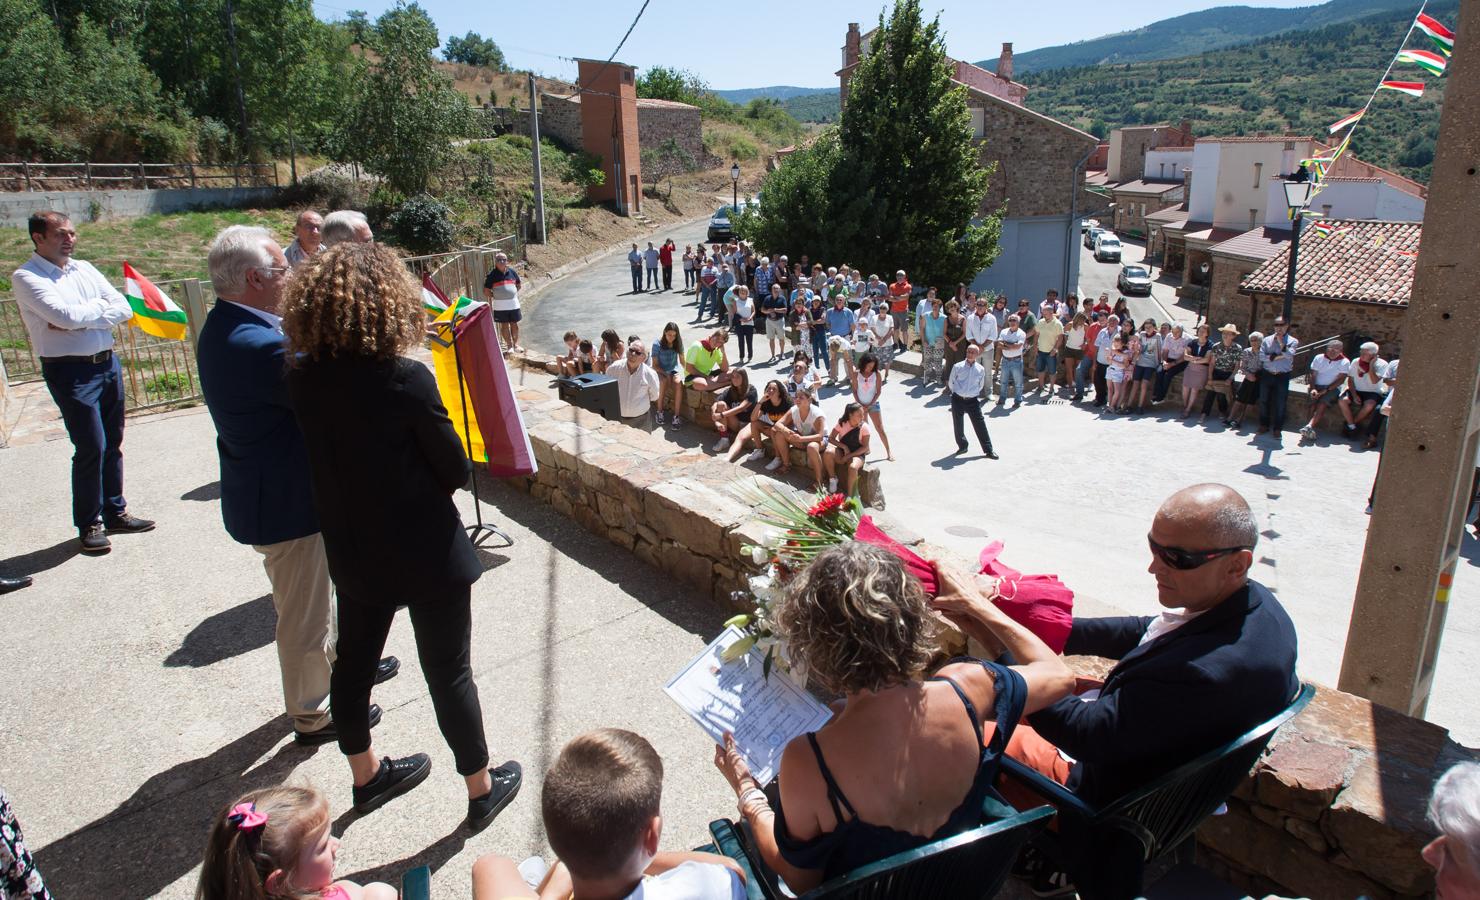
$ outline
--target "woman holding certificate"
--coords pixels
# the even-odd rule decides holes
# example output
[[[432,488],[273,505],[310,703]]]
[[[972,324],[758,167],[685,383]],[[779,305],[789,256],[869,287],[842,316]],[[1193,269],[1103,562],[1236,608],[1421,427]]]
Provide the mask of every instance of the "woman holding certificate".
[[[794,665],[804,666],[811,681],[844,697],[828,724],[789,743],[781,756],[774,809],[746,767],[730,738],[716,750],[715,762],[734,788],[763,860],[798,894],[858,867],[982,825],[984,800],[994,798],[999,759],[1020,717],[1046,707],[1071,692],[1075,682],[1071,670],[1039,638],[1001,613],[968,576],[940,567],[940,594],[932,600],[892,552],[861,542],[849,542],[825,551],[794,579],[775,608],[775,621]],[[935,652],[936,611],[986,645],[1001,644],[1020,663],[1011,667],[969,658],[956,658],[927,677],[925,670]]]

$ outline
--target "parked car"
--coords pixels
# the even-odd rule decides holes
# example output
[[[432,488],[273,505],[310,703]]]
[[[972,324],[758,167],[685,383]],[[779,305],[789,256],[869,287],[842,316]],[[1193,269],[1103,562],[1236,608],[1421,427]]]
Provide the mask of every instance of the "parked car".
[[[731,217],[733,209],[729,204],[718,209],[711,219],[708,226],[707,239],[710,243],[733,240],[734,235]]]
[[[1094,249],[1096,239],[1106,231],[1096,225],[1092,225],[1084,231],[1084,246],[1088,249]]]
[[[1081,232],[1082,234],[1091,229],[1101,228],[1099,220],[1091,218],[1081,220]]]
[[[1106,262],[1119,262],[1121,258],[1122,246],[1118,238],[1110,232],[1104,232],[1096,238],[1094,245],[1094,256],[1097,261]]]
[[[1142,294],[1150,296],[1152,288],[1152,279],[1146,265],[1128,263],[1122,265],[1117,282],[1121,294]]]

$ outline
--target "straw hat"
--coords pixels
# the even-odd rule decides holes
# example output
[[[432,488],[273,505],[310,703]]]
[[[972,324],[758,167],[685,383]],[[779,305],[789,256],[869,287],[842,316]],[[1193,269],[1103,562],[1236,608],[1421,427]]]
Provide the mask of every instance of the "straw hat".
[[[1223,326],[1218,330],[1221,332],[1230,332],[1236,335],[1241,333],[1240,331],[1234,324],[1230,323]]]

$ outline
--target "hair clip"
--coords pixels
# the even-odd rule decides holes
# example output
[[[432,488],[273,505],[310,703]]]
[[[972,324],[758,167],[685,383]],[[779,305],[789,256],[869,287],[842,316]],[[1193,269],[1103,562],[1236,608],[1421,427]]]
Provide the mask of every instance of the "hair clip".
[[[234,806],[227,817],[227,821],[241,831],[251,831],[265,826],[268,820],[267,814],[257,811],[254,803],[241,803]]]

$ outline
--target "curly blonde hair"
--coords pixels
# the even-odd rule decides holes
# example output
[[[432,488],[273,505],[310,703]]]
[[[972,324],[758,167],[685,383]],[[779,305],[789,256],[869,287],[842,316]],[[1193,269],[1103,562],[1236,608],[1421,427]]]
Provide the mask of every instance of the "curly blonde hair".
[[[880,690],[908,682],[921,674],[934,658],[937,624],[920,583],[893,553],[866,543],[848,542],[824,551],[793,580],[777,606],[777,630],[787,639],[790,655],[826,690],[842,694]]]
[[[289,359],[298,361],[343,356],[360,356],[385,361],[400,355],[421,340],[426,326],[419,288],[396,253],[379,243],[341,243],[319,253],[295,269],[284,291],[281,309]]]

